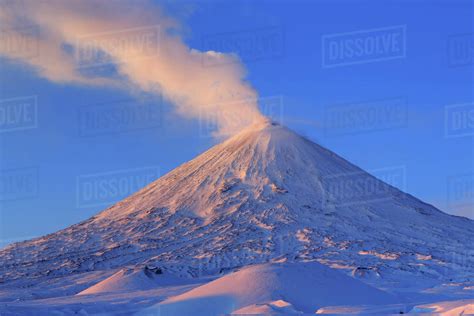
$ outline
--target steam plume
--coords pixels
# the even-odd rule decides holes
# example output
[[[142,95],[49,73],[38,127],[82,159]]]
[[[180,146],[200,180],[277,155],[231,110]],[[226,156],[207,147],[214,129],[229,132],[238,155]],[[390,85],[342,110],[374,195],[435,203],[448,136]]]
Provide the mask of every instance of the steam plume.
[[[215,119],[218,129],[215,135],[229,135],[254,122],[262,119],[257,103],[257,93],[245,79],[246,71],[236,55],[211,51],[203,52],[187,47],[179,35],[182,29],[179,23],[163,13],[160,8],[146,1],[130,1],[68,0],[28,1],[3,1],[0,19],[4,35],[0,39],[0,55],[13,61],[28,65],[40,76],[59,83],[115,87],[125,89],[139,89],[146,92],[159,93],[176,106],[177,112],[188,118]]]

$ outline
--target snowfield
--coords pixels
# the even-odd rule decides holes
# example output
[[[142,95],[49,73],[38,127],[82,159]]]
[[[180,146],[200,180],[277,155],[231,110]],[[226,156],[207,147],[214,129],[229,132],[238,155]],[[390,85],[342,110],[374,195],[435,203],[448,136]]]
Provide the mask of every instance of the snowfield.
[[[253,311],[262,305],[267,306],[272,310],[286,313],[290,310],[308,313],[313,313],[320,307],[328,305],[347,304],[353,305],[368,304],[375,302],[382,304],[394,303],[398,300],[390,294],[372,287],[332,269],[315,262],[301,263],[279,263],[255,265],[246,267],[180,295],[167,299],[149,310],[152,311],[159,311],[161,315],[194,315],[198,316],[227,314]]]
[[[262,314],[266,315],[311,314],[370,314],[433,313],[456,315],[472,313],[474,293],[474,222],[466,218],[449,215],[383,182],[328,150],[273,122],[266,121],[249,128],[182,165],[136,193],[85,221],[44,237],[14,244],[0,250],[0,315],[195,315]]]

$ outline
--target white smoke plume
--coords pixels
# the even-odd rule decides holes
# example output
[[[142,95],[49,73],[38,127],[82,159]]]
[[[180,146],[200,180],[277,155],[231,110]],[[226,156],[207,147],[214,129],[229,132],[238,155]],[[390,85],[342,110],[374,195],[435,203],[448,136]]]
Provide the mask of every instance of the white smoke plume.
[[[9,0],[1,2],[0,21],[2,35],[0,39],[0,56],[29,66],[40,76],[57,83],[108,86],[124,89],[139,89],[145,92],[159,93],[176,106],[178,113],[189,118],[214,119],[217,126],[216,136],[233,134],[242,128],[262,119],[257,102],[258,94],[245,79],[246,71],[236,55],[211,51],[203,52],[188,47],[179,35],[182,31],[180,24],[172,18],[165,15],[159,7],[147,1],[55,0]]]

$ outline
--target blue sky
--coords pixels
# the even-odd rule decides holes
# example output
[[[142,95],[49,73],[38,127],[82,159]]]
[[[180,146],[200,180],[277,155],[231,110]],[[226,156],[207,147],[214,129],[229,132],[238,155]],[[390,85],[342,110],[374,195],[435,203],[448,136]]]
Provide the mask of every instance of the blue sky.
[[[401,170],[403,176],[393,184],[446,212],[474,218],[473,191],[474,157],[472,104],[473,100],[473,6],[471,1],[386,1],[382,4],[378,1],[244,1],[233,2],[158,2],[168,15],[179,21],[184,27],[180,32],[189,47],[200,50],[216,49],[238,53],[248,73],[247,79],[260,95],[260,105],[273,102],[272,112],[286,125],[369,171]],[[7,58],[0,58],[0,96],[5,110],[12,101],[19,112],[22,100],[31,106],[24,111],[33,111],[34,123],[7,129],[5,123],[0,134],[2,182],[0,208],[0,238],[3,244],[16,240],[53,232],[85,219],[110,205],[120,194],[104,197],[87,179],[129,177],[128,186],[139,186],[189,160],[217,142],[197,119],[179,116],[172,103],[159,96],[113,88],[53,82],[41,77],[29,67]],[[342,44],[358,38],[376,40],[378,35],[386,37],[388,44],[397,46],[395,53],[374,57],[367,50],[355,59],[341,54],[334,67],[327,67],[329,52],[323,50],[323,38]],[[136,119],[117,127],[90,128],[86,119],[95,113],[115,113]],[[452,116],[464,120],[461,130],[452,125]],[[152,118],[144,121],[136,116],[152,110]],[[378,110],[375,121],[368,120]],[[226,67],[218,64],[209,67]],[[10,181],[16,181],[13,189]]]

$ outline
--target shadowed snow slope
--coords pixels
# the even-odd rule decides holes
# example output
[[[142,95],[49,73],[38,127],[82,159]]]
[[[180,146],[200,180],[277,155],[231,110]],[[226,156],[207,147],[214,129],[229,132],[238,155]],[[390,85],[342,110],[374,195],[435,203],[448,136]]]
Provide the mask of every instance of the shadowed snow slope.
[[[168,299],[147,311],[143,314],[150,314],[154,311],[159,311],[159,315],[206,316],[228,314],[243,309],[239,312],[249,311],[247,306],[251,306],[251,310],[255,311],[257,307],[266,306],[265,315],[280,310],[284,313],[295,312],[314,313],[320,306],[341,304],[341,303],[354,305],[376,303],[383,304],[392,303],[396,300],[390,295],[380,290],[373,288],[338,271],[317,263],[283,263],[265,264],[249,266],[182,294]]]
[[[267,262],[278,258],[315,261],[353,273],[354,277],[396,288],[414,284],[415,276],[439,282],[462,277],[473,272],[472,258],[467,255],[474,254],[474,226],[471,220],[446,214],[429,205],[382,182],[328,150],[275,123],[266,122],[247,129],[170,172],[138,192],[89,219],[53,234],[12,245],[0,251],[0,280],[6,284],[15,279],[51,278],[81,272],[119,268],[136,264],[152,264],[187,275],[213,274],[244,265]]]

